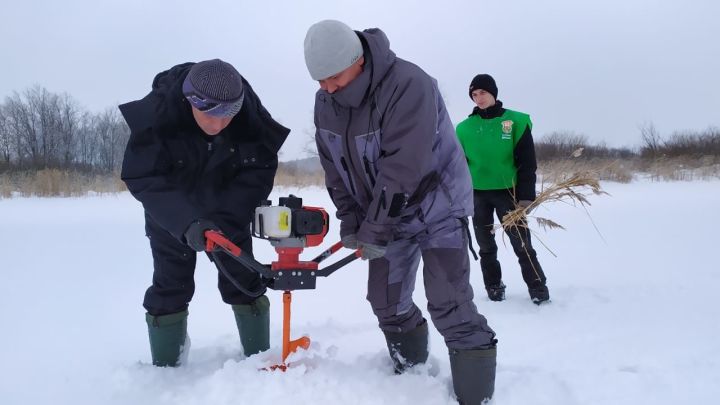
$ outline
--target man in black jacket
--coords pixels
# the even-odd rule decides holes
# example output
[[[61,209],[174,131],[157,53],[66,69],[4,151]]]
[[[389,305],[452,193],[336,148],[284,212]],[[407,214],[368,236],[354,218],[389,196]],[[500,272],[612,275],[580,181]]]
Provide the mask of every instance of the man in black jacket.
[[[153,364],[159,366],[177,366],[187,354],[189,343],[187,332],[188,305],[193,295],[196,252],[203,252],[206,242],[204,234],[207,230],[219,231],[248,253],[252,252],[249,224],[256,208],[270,194],[278,163],[277,152],[290,131],[272,119],[247,81],[228,63],[216,59],[195,63],[185,63],[158,74],[153,81],[151,92],[142,99],[119,106],[131,132],[123,163],[121,177],[134,197],[144,205],[145,225],[154,261],[153,281],[144,298]],[[230,273],[237,286],[221,273],[217,284],[223,300],[232,306],[246,356],[269,349],[269,304],[262,278],[224,254],[215,264]]]
[[[490,301],[501,301],[505,299],[505,285],[502,280],[501,265],[497,258],[498,247],[494,237],[495,230],[493,212],[501,222],[503,217],[518,206],[528,209],[536,198],[536,171],[537,167],[532,132],[532,123],[528,114],[504,108],[502,101],[497,100],[498,88],[493,77],[487,74],[479,74],[472,79],[468,94],[475,104],[472,114],[457,126],[457,134],[464,151],[473,182],[474,194],[474,210],[473,221],[476,238],[480,247],[480,261],[485,287]],[[534,303],[539,304],[549,301],[549,292],[546,282],[546,277],[531,242],[531,235],[527,227],[519,226],[505,229],[519,262],[523,278],[527,285],[530,297]]]

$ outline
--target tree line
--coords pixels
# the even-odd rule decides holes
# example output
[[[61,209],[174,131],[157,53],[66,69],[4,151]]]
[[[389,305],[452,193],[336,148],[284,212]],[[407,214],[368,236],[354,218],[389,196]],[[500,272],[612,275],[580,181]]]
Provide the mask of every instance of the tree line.
[[[21,93],[15,92],[0,103],[0,172],[56,169],[98,173],[111,173],[119,170],[130,131],[116,107],[111,107],[96,113],[84,109],[76,100],[66,93],[59,94],[51,92],[40,86],[34,86]]]
[[[15,92],[0,103],[0,172],[33,171],[45,169],[55,169],[96,173],[115,173],[119,171],[130,131],[116,107],[111,107],[96,113],[85,110],[71,95],[53,93],[40,86],[34,86],[21,93]],[[539,161],[570,158],[577,149],[583,148],[582,158],[629,159],[637,158],[652,159],[683,156],[694,157],[720,157],[720,129],[711,127],[703,131],[691,131],[675,132],[666,138],[662,137],[651,123],[640,127],[642,145],[637,149],[608,147],[603,144],[591,144],[585,135],[564,131],[551,132],[535,141],[536,153]]]
[[[720,128],[710,126],[704,130],[690,130],[676,131],[667,136],[663,137],[651,122],[639,127],[641,142],[638,148],[620,147],[609,147],[602,143],[598,144],[590,143],[587,136],[569,131],[558,131],[549,133],[539,138],[535,143],[536,154],[538,161],[549,161],[559,159],[569,159],[579,157],[574,155],[576,151],[582,150],[581,157],[589,159],[615,159],[624,160],[637,159],[654,160],[672,158],[709,159],[714,163],[720,156]]]

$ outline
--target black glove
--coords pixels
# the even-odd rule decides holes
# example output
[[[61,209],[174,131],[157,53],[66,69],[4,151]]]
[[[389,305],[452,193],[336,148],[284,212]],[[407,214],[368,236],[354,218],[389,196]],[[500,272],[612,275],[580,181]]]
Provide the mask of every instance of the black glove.
[[[210,220],[202,219],[195,219],[189,226],[185,232],[184,236],[187,244],[190,248],[197,252],[205,251],[206,243],[205,232],[209,230],[219,232],[221,233],[220,229]]]

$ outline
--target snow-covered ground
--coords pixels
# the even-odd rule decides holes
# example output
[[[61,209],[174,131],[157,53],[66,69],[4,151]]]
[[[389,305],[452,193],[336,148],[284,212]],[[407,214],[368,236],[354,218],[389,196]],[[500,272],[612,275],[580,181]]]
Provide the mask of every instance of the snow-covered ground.
[[[448,356],[440,335],[431,329],[431,355],[436,371],[426,368],[399,377],[392,374],[383,339],[365,297],[365,265],[359,261],[318,282],[318,289],[293,294],[293,338],[307,333],[313,340],[310,350],[294,357],[296,366],[285,373],[256,371],[280,358],[281,294],[272,291],[271,351],[247,359],[242,356],[232,313],[216,291],[216,271],[206,259],[200,259],[196,273],[197,290],[190,308],[189,331],[193,344],[188,365],[177,369],[153,368],[150,360],[142,298],[152,276],[150,249],[144,234],[142,208],[129,194],[71,199],[0,199],[0,404],[214,404],[452,404]],[[540,208],[539,215],[552,218],[568,229],[539,234],[557,257],[535,244],[549,279],[552,302],[539,308],[530,302],[509,244],[500,251],[508,290],[506,302],[489,302],[484,293],[478,263],[474,261],[472,279],[478,306],[500,338],[495,404],[711,404],[720,397],[720,271],[717,229],[720,224],[720,181],[683,183],[603,184],[611,196],[593,197],[590,213],[602,236],[598,234],[583,210],[562,204]],[[306,204],[332,207],[323,189],[277,190],[272,198],[292,192],[304,197]],[[255,241],[257,255],[263,262],[273,258],[273,250],[266,241]],[[414,298],[422,309],[425,305],[421,277]],[[326,246],[336,240],[337,222],[333,224]]]

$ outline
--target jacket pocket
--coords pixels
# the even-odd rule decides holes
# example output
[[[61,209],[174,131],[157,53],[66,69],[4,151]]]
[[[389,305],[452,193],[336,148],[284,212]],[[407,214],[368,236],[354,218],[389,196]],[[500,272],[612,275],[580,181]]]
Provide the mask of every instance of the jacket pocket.
[[[350,173],[350,169],[342,153],[342,137],[328,130],[322,129],[318,129],[318,138],[329,152],[332,163],[336,171],[342,180],[345,189],[351,192],[353,196],[357,197],[355,186]],[[329,187],[338,187],[340,184],[328,184]]]
[[[378,169],[378,162],[381,156],[380,142],[381,132],[379,129],[363,135],[357,136],[354,139],[355,145],[358,155],[362,161],[364,179],[370,190],[374,188],[379,170]]]

